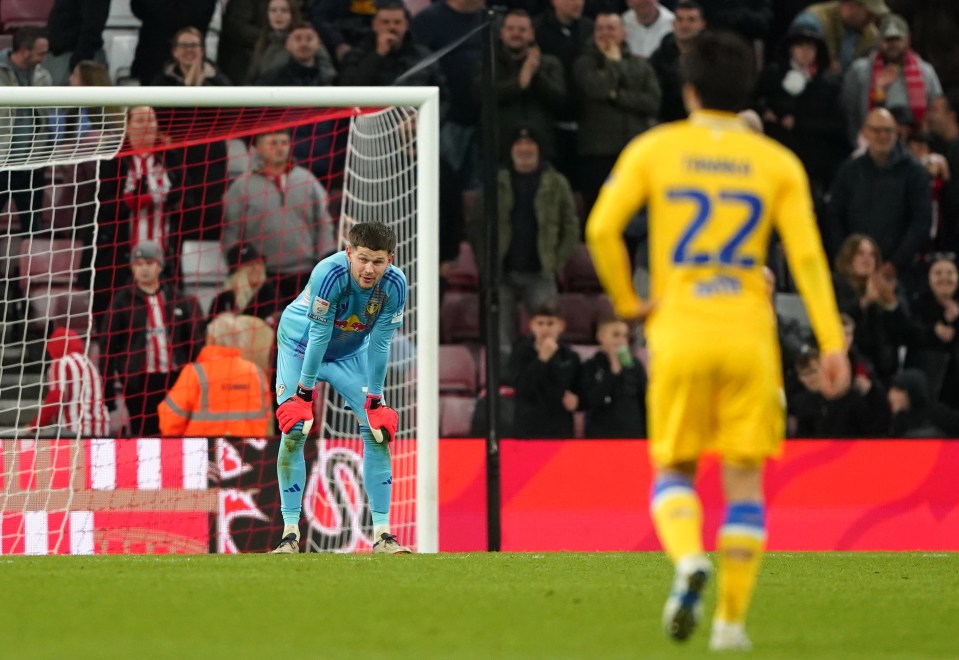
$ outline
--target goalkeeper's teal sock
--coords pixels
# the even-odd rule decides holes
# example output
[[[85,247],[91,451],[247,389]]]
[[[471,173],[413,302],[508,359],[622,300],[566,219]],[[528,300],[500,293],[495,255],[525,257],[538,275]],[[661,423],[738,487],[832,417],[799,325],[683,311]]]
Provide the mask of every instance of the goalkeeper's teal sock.
[[[364,455],[363,460],[364,482],[370,504],[373,525],[375,529],[382,527],[388,527],[392,485],[391,457],[388,443],[377,443],[373,437],[368,427],[361,425],[361,435],[364,441]]]
[[[277,469],[281,500],[281,512],[285,525],[295,525],[299,523],[302,505],[302,499],[306,484],[306,474],[304,454],[304,446],[306,438],[302,432],[302,423],[298,423],[289,433],[282,434],[277,463]]]

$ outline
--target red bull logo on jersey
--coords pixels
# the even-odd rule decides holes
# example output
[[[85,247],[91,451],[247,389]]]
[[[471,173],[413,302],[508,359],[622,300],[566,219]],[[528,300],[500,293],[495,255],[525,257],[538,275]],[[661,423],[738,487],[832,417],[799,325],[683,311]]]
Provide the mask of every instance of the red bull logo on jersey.
[[[361,322],[357,316],[354,314],[344,320],[335,320],[334,323],[335,327],[348,332],[359,332],[369,328],[368,324]]]

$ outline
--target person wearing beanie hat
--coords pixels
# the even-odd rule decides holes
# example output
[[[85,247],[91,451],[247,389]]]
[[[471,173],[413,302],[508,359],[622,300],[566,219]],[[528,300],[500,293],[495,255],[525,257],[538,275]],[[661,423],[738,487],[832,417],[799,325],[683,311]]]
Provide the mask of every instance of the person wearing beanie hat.
[[[928,411],[930,404],[928,382],[925,374],[917,369],[905,369],[893,378],[888,391],[889,406],[892,414],[891,436],[912,438],[927,437],[940,437],[944,434],[929,419]]]
[[[209,318],[212,319],[225,312],[258,317],[273,327],[276,323],[280,304],[278,299],[276,282],[268,280],[264,258],[250,243],[239,243],[230,247],[226,252],[229,276],[222,289],[212,301]]]
[[[96,364],[86,355],[83,342],[77,333],[64,327],[57,327],[50,334],[46,347],[51,360],[46,369],[47,393],[36,416],[27,427],[27,431],[37,431],[41,434],[62,437],[70,435],[86,437],[105,437],[109,435],[110,418],[104,400],[104,384]]]
[[[106,402],[116,413],[113,425],[122,424],[125,417],[122,402],[129,419],[127,431],[134,436],[155,435],[160,433],[157,408],[175,378],[180,367],[190,361],[202,342],[204,324],[199,306],[195,298],[181,294],[161,281],[165,255],[159,242],[144,239],[132,247],[131,254],[132,284],[116,290],[101,322],[100,331]],[[122,384],[121,393],[116,391],[116,382]]]
[[[801,25],[813,28],[821,35],[829,52],[832,72],[843,73],[851,66],[855,59],[867,55],[878,43],[879,39],[876,21],[890,11],[883,0],[831,0],[811,5],[797,15],[793,22],[793,26]]]

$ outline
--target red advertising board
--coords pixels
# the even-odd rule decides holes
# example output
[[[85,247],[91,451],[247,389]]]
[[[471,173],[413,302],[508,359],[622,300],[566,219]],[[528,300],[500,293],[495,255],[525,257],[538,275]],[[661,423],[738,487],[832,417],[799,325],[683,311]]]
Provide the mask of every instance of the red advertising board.
[[[959,442],[944,440],[789,440],[782,458],[769,464],[766,475],[770,550],[959,550],[959,493],[954,476],[959,473]],[[660,549],[647,511],[651,474],[645,441],[603,440],[505,440],[501,442],[502,544],[503,551],[623,551]],[[485,550],[485,452],[483,440],[446,440],[441,445],[441,477],[440,548],[447,551]],[[705,461],[697,485],[703,497],[706,545],[710,548],[723,516],[719,467],[715,460]]]

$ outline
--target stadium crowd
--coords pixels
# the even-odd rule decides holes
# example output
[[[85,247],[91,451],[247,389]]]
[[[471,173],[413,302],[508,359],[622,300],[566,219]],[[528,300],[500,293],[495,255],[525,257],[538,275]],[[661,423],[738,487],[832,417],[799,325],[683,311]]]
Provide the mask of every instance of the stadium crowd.
[[[643,437],[646,356],[640,334],[612,318],[582,242],[583,223],[619,152],[633,137],[663,122],[684,118],[678,58],[700,31],[721,26],[753,43],[761,70],[752,108],[757,128],[794,151],[806,168],[846,330],[855,386],[838,402],[818,394],[818,356],[781,251],[773,248],[768,275],[779,319],[790,435],[807,437],[959,435],[959,56],[959,8],[946,0],[697,0],[508,0],[498,17],[495,88],[483,90],[479,69],[484,0],[360,0],[231,0],[224,2],[215,54],[207,50],[217,0],[130,0],[140,26],[136,52],[127,70],[107,61],[104,45],[111,0],[52,0],[45,24],[3,24],[8,47],[0,52],[0,85],[438,85],[441,89],[441,435],[482,433],[480,267],[486,250],[497,248],[502,269],[503,433],[520,437]],[[0,208],[10,202],[23,234],[98,246],[93,278],[94,318],[106,403],[129,433],[157,433],[157,408],[183,368],[218,352],[204,346],[207,325],[219,312],[255,316],[272,329],[283,306],[298,294],[316,261],[334,251],[345,133],[336,120],[263,133],[237,145],[225,140],[178,146],[165,133],[181,110],[129,108],[122,156],[67,182],[55,167],[0,172]],[[495,94],[499,119],[499,246],[485,246],[480,193],[479,98]],[[183,245],[188,241],[218,242],[230,274],[210,306],[186,287]],[[55,112],[41,118],[59,144],[101,138],[115,109],[103,108],[71,123]],[[14,110],[0,146],[12,154],[30,148],[35,109]],[[638,290],[646,291],[645,218],[641,212],[627,230]],[[45,189],[71,189],[54,211],[43,210]],[[243,353],[253,363],[268,366],[260,344]],[[98,232],[89,231],[91,207],[99,201]],[[12,282],[7,295],[23,297]]]

